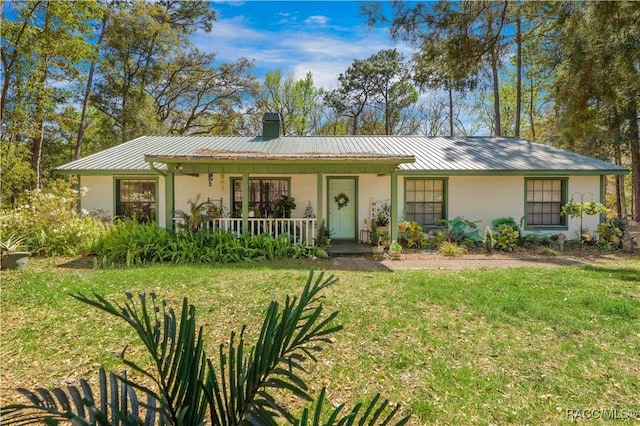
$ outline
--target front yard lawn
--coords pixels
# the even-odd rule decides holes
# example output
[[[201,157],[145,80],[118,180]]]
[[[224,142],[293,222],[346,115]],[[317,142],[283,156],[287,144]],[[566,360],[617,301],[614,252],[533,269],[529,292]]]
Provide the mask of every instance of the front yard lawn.
[[[619,417],[640,412],[640,260],[630,259],[602,264],[556,268],[471,269],[455,271],[419,270],[388,272],[334,271],[340,282],[325,292],[327,311],[337,310],[344,330],[334,335],[335,341],[309,369],[309,383],[314,389],[327,388],[330,401],[351,404],[379,393],[413,413],[412,424],[546,424],[571,423],[574,415],[597,409],[601,417],[615,414]],[[143,348],[129,329],[100,312],[69,297],[69,292],[97,293],[111,299],[124,300],[124,292],[154,292],[178,308],[185,295],[196,307],[200,324],[204,325],[209,354],[216,354],[218,345],[227,341],[231,332],[248,323],[248,339],[256,339],[268,301],[299,292],[314,262],[300,261],[291,267],[284,262],[190,267],[165,265],[126,269],[84,269],[49,265],[47,260],[34,260],[24,272],[2,272],[1,291],[2,348],[1,355],[1,405],[16,400],[15,387],[61,386],[82,377],[95,379],[100,364],[120,372],[122,368],[117,356],[127,346],[127,357],[142,360]],[[327,263],[314,263],[322,269],[331,266]]]

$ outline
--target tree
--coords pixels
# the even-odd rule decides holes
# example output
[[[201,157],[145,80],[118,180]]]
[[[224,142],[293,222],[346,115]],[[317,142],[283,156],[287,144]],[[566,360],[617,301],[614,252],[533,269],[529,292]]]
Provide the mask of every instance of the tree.
[[[637,66],[640,61],[640,23],[640,4],[632,2],[593,2],[568,6],[556,13],[558,29],[554,49],[548,52],[547,60],[554,69],[554,95],[556,103],[557,128],[560,132],[559,142],[572,149],[603,158],[621,160],[622,156],[620,150],[624,147],[628,149],[632,172],[633,210],[636,216],[640,213],[640,141],[638,135],[638,107],[640,88],[640,71]]]
[[[417,69],[418,81],[431,87],[443,88],[447,90],[462,90],[475,86],[475,80],[485,66],[490,71],[493,96],[493,114],[492,133],[501,137],[501,128],[499,82],[500,59],[506,46],[505,28],[508,23],[508,2],[477,2],[471,1],[455,2],[441,1],[433,5],[422,3],[408,3],[394,0],[391,19],[385,16],[379,4],[367,3],[363,8],[369,26],[374,26],[380,22],[390,22],[390,32],[393,38],[407,40],[420,48],[414,59]],[[441,68],[432,67],[434,58],[440,61]],[[450,132],[453,127],[450,120]]]
[[[106,30],[102,57],[99,68],[100,73],[92,100],[92,104],[103,113],[112,118],[116,128],[116,144],[144,134],[155,134],[161,127],[158,118],[154,116],[154,103],[148,91],[148,86],[159,80],[162,73],[164,63],[163,58],[172,56],[180,44],[180,35],[167,23],[168,17],[167,10],[158,3],[151,4],[136,1],[129,9],[128,5],[121,5],[114,14],[114,19]]]
[[[234,110],[241,107],[246,96],[253,95],[257,89],[255,79],[249,72],[253,65],[252,61],[242,58],[235,63],[223,64],[216,68],[211,65],[215,59],[215,54],[205,54],[193,48],[186,52],[182,51],[176,53],[176,56],[167,59],[159,78],[148,87],[154,101],[157,119],[164,125],[167,133],[180,135],[187,134],[233,134],[237,132],[228,132],[224,124],[229,116],[233,114]]]
[[[4,73],[2,100],[0,111],[3,122],[3,138],[30,144],[31,164],[34,172],[32,187],[41,188],[43,147],[46,137],[45,132],[59,105],[64,104],[70,96],[68,85],[78,79],[80,63],[90,56],[91,51],[89,42],[90,22],[100,18],[101,8],[95,3],[88,2],[70,3],[66,2],[29,0],[10,3],[14,13],[13,19],[3,19],[2,58]]]
[[[109,14],[113,9],[113,3],[111,3],[111,8],[107,11],[105,9],[99,28],[100,28],[97,41],[94,47],[94,52],[91,59],[84,92],[84,95],[82,99],[82,105],[80,121],[78,128],[74,153],[74,161],[81,157],[83,137],[86,125],[86,120],[88,112],[89,102],[93,85],[93,80],[96,66],[99,56],[100,50],[109,18]]]
[[[266,73],[264,82],[256,100],[257,116],[261,117],[265,112],[276,112],[280,114],[281,120],[281,135],[306,135],[316,133],[322,114],[322,102],[323,90],[314,86],[312,73],[308,72],[304,79],[296,80],[291,73],[283,78],[281,70],[277,70]]]
[[[400,118],[401,110],[418,101],[418,93],[410,83],[410,76],[402,55],[394,49],[381,51],[364,60],[356,59],[344,74],[340,74],[338,81],[339,87],[325,95],[325,102],[340,116],[347,117],[351,122],[351,134],[358,134],[361,121],[369,108],[380,111],[382,118],[384,134],[394,134],[394,125]]]

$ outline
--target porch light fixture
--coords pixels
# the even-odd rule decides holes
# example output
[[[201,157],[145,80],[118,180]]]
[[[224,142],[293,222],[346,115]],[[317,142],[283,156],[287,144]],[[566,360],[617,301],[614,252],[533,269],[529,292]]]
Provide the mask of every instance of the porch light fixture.
[[[213,177],[213,173],[209,172],[208,175],[208,186],[211,187],[212,185]]]

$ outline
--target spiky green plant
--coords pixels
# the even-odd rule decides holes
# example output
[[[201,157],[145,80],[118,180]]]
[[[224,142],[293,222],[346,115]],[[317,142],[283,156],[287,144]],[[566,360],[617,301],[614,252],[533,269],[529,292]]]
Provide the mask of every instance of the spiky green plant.
[[[360,403],[347,413],[343,406],[328,410],[324,389],[315,401],[301,374],[309,360],[316,361],[323,344],[330,343],[329,336],[343,327],[333,324],[338,312],[323,315],[320,292],[338,280],[332,276],[325,279],[322,272],[315,278],[312,270],[299,297],[288,296],[282,306],[274,300],[269,306],[256,345],[250,348],[246,347],[243,328],[239,335],[232,333],[228,345],[220,345],[217,365],[205,354],[202,327],[197,328],[195,308],[184,299],[179,317],[153,294],[135,297],[127,292],[125,304],[110,301],[94,293],[93,298],[73,293],[74,298],[123,320],[134,329],[151,357],[152,367],[146,368],[121,356],[122,362],[153,385],[140,384],[122,375],[108,374],[101,368],[98,390],[92,389],[87,381],[81,380],[80,387],[29,390],[18,389],[30,403],[9,405],[0,410],[1,424],[56,424],[65,420],[80,425],[124,424],[200,425],[206,422],[213,425],[234,425],[247,424],[270,425],[283,420],[296,425],[311,425],[392,424],[401,407],[393,408],[377,396],[365,408]],[[303,410],[299,419],[277,398],[279,389],[286,389],[296,396],[315,405],[312,416],[309,408]],[[402,425],[409,420],[405,417],[395,422]]]
[[[200,201],[201,194],[199,194],[193,199],[188,199],[187,202],[189,205],[189,211],[187,212],[180,210],[176,210],[175,213],[178,218],[182,219],[183,222],[178,224],[181,227],[191,232],[197,231],[203,223],[203,215],[208,207],[215,205],[208,200],[206,201]]]

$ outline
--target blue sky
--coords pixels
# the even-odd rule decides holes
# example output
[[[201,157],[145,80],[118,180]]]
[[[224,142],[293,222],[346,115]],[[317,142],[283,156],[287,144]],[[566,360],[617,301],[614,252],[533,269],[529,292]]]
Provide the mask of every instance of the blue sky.
[[[382,28],[368,29],[359,9],[361,2],[349,1],[212,1],[211,6],[219,15],[211,33],[198,33],[192,39],[201,50],[218,53],[217,59],[222,62],[231,62],[243,57],[255,60],[255,73],[261,79],[267,71],[280,69],[286,74],[291,73],[297,78],[301,78],[311,70],[316,85],[328,89],[335,88],[339,74],[347,69],[354,59],[363,59],[383,49],[396,47],[409,58],[410,50],[406,46],[392,42],[386,29]]]

